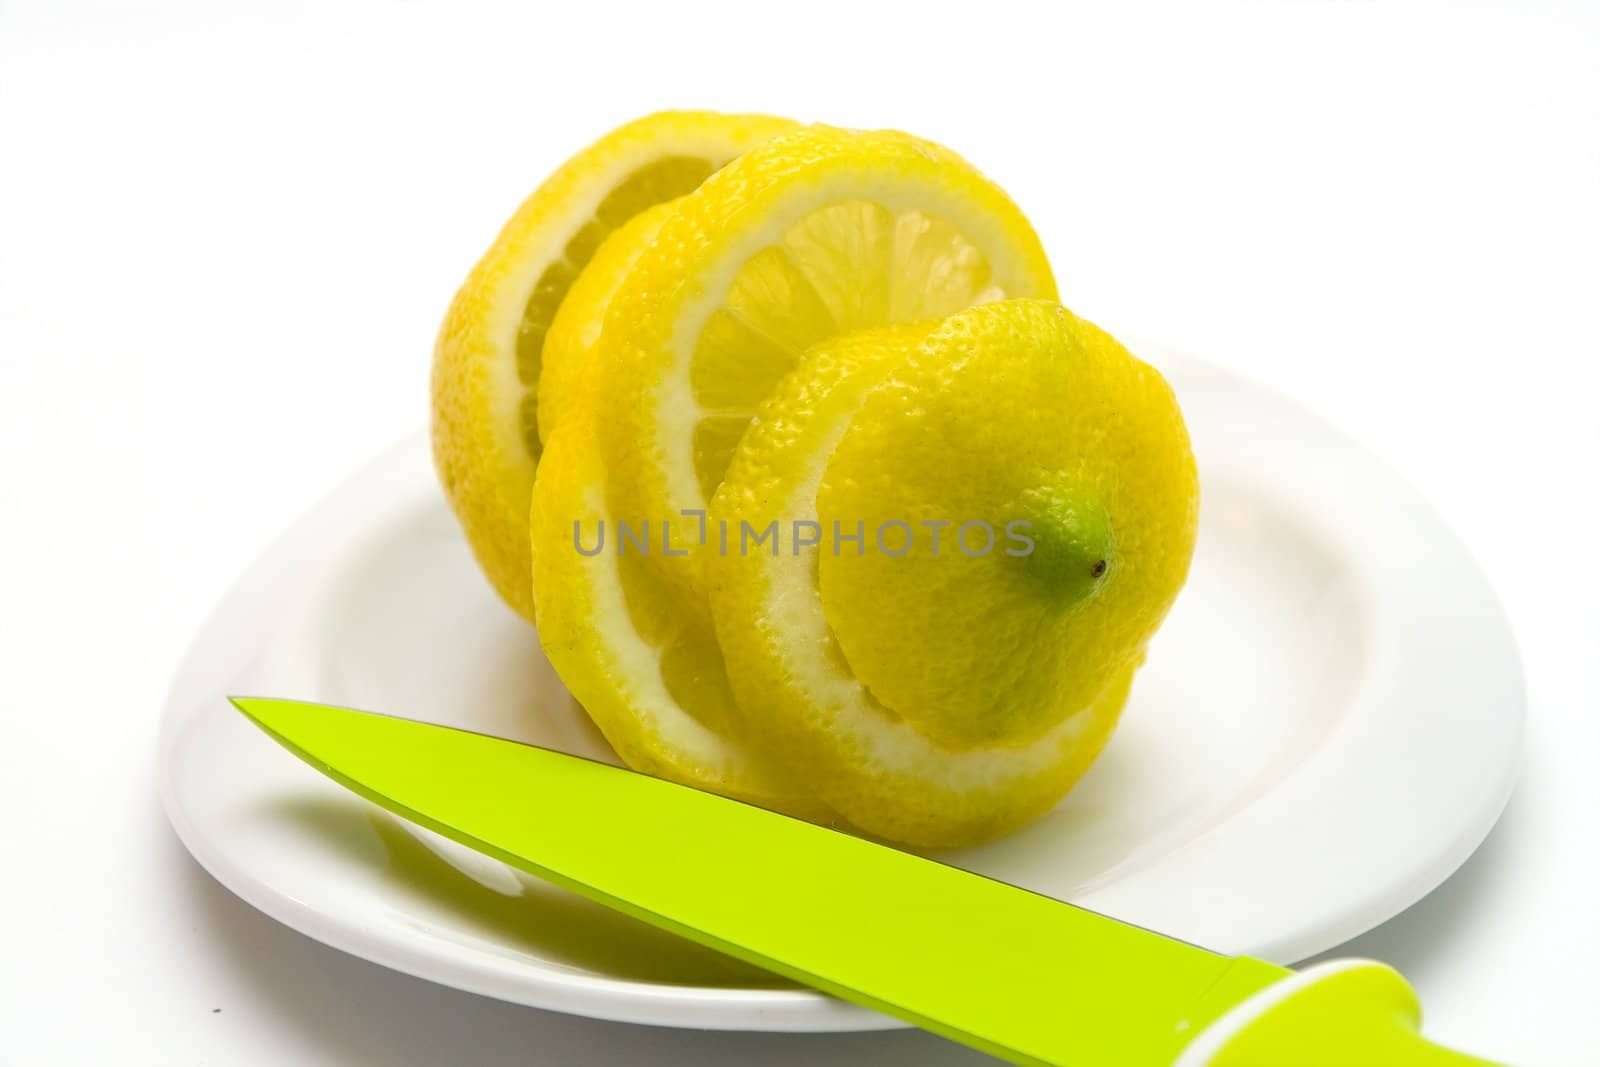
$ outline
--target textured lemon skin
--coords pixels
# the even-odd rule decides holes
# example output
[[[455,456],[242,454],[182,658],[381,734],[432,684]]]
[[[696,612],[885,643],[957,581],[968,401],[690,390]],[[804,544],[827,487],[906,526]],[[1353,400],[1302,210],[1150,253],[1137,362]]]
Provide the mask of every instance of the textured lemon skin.
[[[538,390],[537,422],[542,441],[550,442],[560,424],[575,410],[585,409],[591,402],[597,371],[595,351],[612,296],[674,208],[675,200],[644,210],[608,237],[576,278],[555,315],[545,341]]]
[[[878,551],[829,553],[820,560],[820,585],[829,623],[854,673],[877,698],[947,745],[1030,742],[1054,727],[1064,710],[1084,706],[1140,657],[1186,579],[1198,527],[1199,477],[1180,409],[1166,381],[1107,334],[1056,304],[1020,300],[976,308],[944,321],[933,342],[914,352],[866,397],[834,451],[815,500],[821,522],[877,530],[886,521],[950,520],[942,546],[921,535],[901,557]],[[1098,529],[1100,576],[1066,585],[1051,554],[1070,525]],[[1020,519],[1034,546],[1005,538],[1005,528]],[[958,528],[979,519],[996,535],[991,548],[984,527]]]
[[[1137,631],[1109,668],[1086,680],[1080,693],[1058,686],[1044,717],[1001,736],[960,736],[881,700],[857,676],[833,629],[828,586],[817,581],[836,560],[825,532],[823,546],[800,553],[718,555],[706,562],[711,605],[736,702],[736,729],[747,742],[804,771],[808,785],[850,824],[887,839],[933,848],[973,844],[1009,833],[1050,808],[1092,764],[1112,732],[1144,653],[1145,609],[1139,594],[1120,601],[1112,584],[1097,598],[1105,622],[1119,633]],[[1013,388],[1033,389],[1054,360],[1104,359],[1141,378],[1130,355],[1110,348],[1088,356],[1063,345],[1062,332],[1088,329],[1051,303],[1016,301],[974,308],[936,324],[851,335],[817,347],[781,385],[745,436],[712,505],[712,519],[761,527],[770,521],[823,520],[820,490],[865,413],[911,437],[927,432],[928,463],[952,463],[940,447],[980,428],[965,421],[986,416],[980,393],[993,393],[1005,416],[1019,413]],[[961,599],[984,592],[941,581],[930,561],[909,564],[915,595],[871,601],[896,585],[871,572],[844,575],[846,613],[859,628],[891,631],[897,669],[915,678],[939,676],[939,659],[959,645],[963,666],[987,679],[1038,672],[1073,677],[1075,665],[1010,628],[974,629]],[[1029,474],[1002,441],[960,457],[945,473],[962,484],[994,485]],[[1180,477],[1177,485],[1151,485],[1151,493],[1177,493],[1171,553],[1186,566],[1193,544],[1194,486]],[[921,462],[895,441],[876,467],[861,472],[868,494],[894,492],[900,469]],[[1187,441],[1158,433],[1145,443],[1177,471],[1192,470]],[[991,343],[1010,380],[955,372]],[[1183,567],[1154,573],[1138,567],[1166,604],[1177,591]],[[1095,439],[1092,426],[1048,432],[1060,451]],[[947,505],[948,485],[925,479],[914,483],[934,509]],[[1047,418],[1059,399],[1034,391],[1026,401]],[[981,693],[959,712],[982,721],[989,707]],[[1176,411],[1153,401],[1163,418]],[[1020,431],[1039,432],[1025,417]],[[928,417],[943,402],[951,410]]]
[[[612,525],[591,411],[580,409],[567,419],[549,442],[533,494],[530,518],[537,629],[543,650],[563,681],[623,761],[633,769],[820,822],[833,821],[828,810],[773,759],[730,736],[725,724],[732,704],[709,622],[678,608],[677,591],[662,592],[661,615],[671,616],[670,625],[701,628],[709,667],[688,692],[674,692],[663,682],[657,650],[638,632],[620,580],[619,561],[609,540],[600,553],[588,557],[575,548],[573,523],[580,522],[585,549],[593,549],[598,522]]]
[[[684,546],[698,541],[698,521],[680,516],[684,510],[704,510],[709,502],[694,472],[692,435],[684,430],[684,411],[695,404],[687,388],[692,354],[699,335],[739,268],[766,245],[773,233],[826,205],[861,200],[903,210],[919,210],[955,225],[987,255],[994,285],[1005,295],[1055,298],[1055,282],[1043,248],[1025,216],[1008,196],[957,154],[936,144],[896,131],[850,131],[816,125],[797,128],[739,157],[681,200],[613,298],[600,343],[608,374],[595,399],[610,429],[601,442],[623,508],[634,515],[673,522],[673,543]],[[703,552],[681,560],[655,554],[669,580],[703,598]]]
[[[643,165],[671,156],[698,157],[718,166],[794,125],[787,120],[765,116],[678,111],[657,113],[620,127],[571,158],[525,200],[457,293],[438,332],[432,378],[432,433],[434,458],[440,481],[482,569],[502,598],[524,618],[534,618],[528,559],[528,510],[536,462],[522,436],[516,345],[521,316],[545,267],[558,258],[612,188]]]

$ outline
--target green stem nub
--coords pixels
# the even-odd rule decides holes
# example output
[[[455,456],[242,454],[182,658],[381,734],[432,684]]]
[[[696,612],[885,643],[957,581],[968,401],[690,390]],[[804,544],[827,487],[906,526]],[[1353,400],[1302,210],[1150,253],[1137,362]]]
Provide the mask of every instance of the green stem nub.
[[[1020,517],[1028,523],[1028,535],[1034,547],[1023,559],[1048,594],[1070,605],[1083,602],[1098,594],[1116,571],[1113,533],[1109,519],[1097,496],[1069,484],[1044,485],[1024,493],[1019,504]]]

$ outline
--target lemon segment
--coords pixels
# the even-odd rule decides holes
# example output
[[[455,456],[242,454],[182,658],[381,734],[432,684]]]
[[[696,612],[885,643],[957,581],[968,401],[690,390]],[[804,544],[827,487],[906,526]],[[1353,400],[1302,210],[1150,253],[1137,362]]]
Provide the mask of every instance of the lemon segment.
[[[849,131],[811,125],[776,138],[733,161],[680,202],[614,295],[600,342],[613,384],[595,399],[607,412],[606,459],[625,511],[673,523],[673,543],[690,545],[699,534],[698,521],[681,513],[705,509],[755,411],[809,346],[843,333],[935,316],[1009,296],[1054,296],[1054,283],[1044,252],[1024,216],[1002,191],[948,149],[901,133]],[[700,552],[687,561],[661,556],[671,580],[703,597]]]
[[[526,618],[533,618],[528,559],[528,506],[540,450],[539,386],[548,334],[569,291],[608,236],[639,212],[689,192],[733,158],[794,125],[786,120],[763,116],[681,111],[658,113],[620,127],[569,159],[523,203],[455,296],[436,342],[432,387],[434,457],[441,482],[482,568],[504,600]]]
[[[829,625],[855,675],[873,694],[929,736],[951,746],[1032,741],[1054,728],[1064,710],[1086,706],[1141,654],[1185,580],[1197,530],[1198,482],[1189,440],[1173,393],[1159,374],[1097,328],[1057,305],[1023,301],[983,307],[945,320],[934,344],[917,350],[867,397],[834,450],[815,499],[822,525],[863,525],[870,537],[886,523],[909,523],[917,535],[903,555],[876,550],[824,554],[818,578]]]

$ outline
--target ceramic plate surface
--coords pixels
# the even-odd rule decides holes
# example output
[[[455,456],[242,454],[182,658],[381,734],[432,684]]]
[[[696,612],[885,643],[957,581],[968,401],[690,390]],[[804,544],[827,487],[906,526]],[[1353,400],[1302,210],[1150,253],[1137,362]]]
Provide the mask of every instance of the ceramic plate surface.
[[[1200,542],[1190,581],[1139,673],[1125,717],[1102,759],[1057,809],[1013,837],[941,859],[1215,949],[1292,963],[1357,935],[1415,902],[1451,873],[1481,841],[1505,804],[1518,762],[1524,702],[1519,666],[1508,624],[1478,569],[1420,497],[1366,452],[1287,401],[1189,358],[1139,345],[1175,385],[1194,439],[1203,488]],[[321,941],[393,968],[493,997],[601,1018],[701,1028],[810,1031],[890,1028],[897,1021],[789,984],[579,899],[384,814],[291,757],[226,704],[226,694],[290,696],[404,715],[612,759],[541,654],[534,631],[500,604],[480,575],[435,483],[425,439],[418,435],[361,472],[294,525],[224,598],[181,666],[164,717],[159,779],[168,814],[187,847],[212,874],[257,908]]]

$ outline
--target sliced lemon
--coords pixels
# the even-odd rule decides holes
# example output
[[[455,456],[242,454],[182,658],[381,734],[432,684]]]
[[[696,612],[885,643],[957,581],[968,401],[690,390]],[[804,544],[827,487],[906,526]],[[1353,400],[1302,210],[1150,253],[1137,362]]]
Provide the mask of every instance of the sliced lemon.
[[[621,127],[572,157],[523,203],[457,294],[443,324],[436,347],[432,386],[434,455],[441,481],[479,562],[499,594],[523,616],[532,619],[527,518],[535,468],[541,450],[537,390],[546,335],[569,288],[608,235],[644,209],[688,193],[733,158],[794,125],[776,117],[663,111]]]
[[[797,129],[748,152],[682,199],[614,295],[600,342],[609,370],[597,404],[606,411],[609,431],[602,443],[623,511],[656,523],[670,521],[675,548],[700,541],[700,519],[681,513],[704,511],[757,407],[808,347],[841,333],[944,315],[978,303],[1020,296],[1054,297],[1054,283],[1043,249],[1025,217],[1005,193],[944,147],[898,132],[861,132],[816,126]],[[685,562],[658,550],[651,555],[678,584],[703,596],[697,552]]]
[[[734,695],[737,733],[781,756],[832,809],[856,826],[894,840],[934,847],[967,844],[1007,833],[1052,806],[1092,763],[1114,728],[1149,636],[1183,581],[1194,540],[1197,493],[1192,455],[1171,392],[1155,373],[1097,330],[1051,303],[1015,301],[970,309],[933,326],[853,335],[819,347],[781,384],[741,442],[711,509],[713,523],[793,531],[778,550],[708,555],[707,576],[715,622]],[[958,533],[965,522],[986,521],[1001,539],[1013,519],[1032,522],[1033,552],[1008,556],[999,542],[982,556],[961,552]],[[929,523],[943,531],[942,553],[934,554]]]

